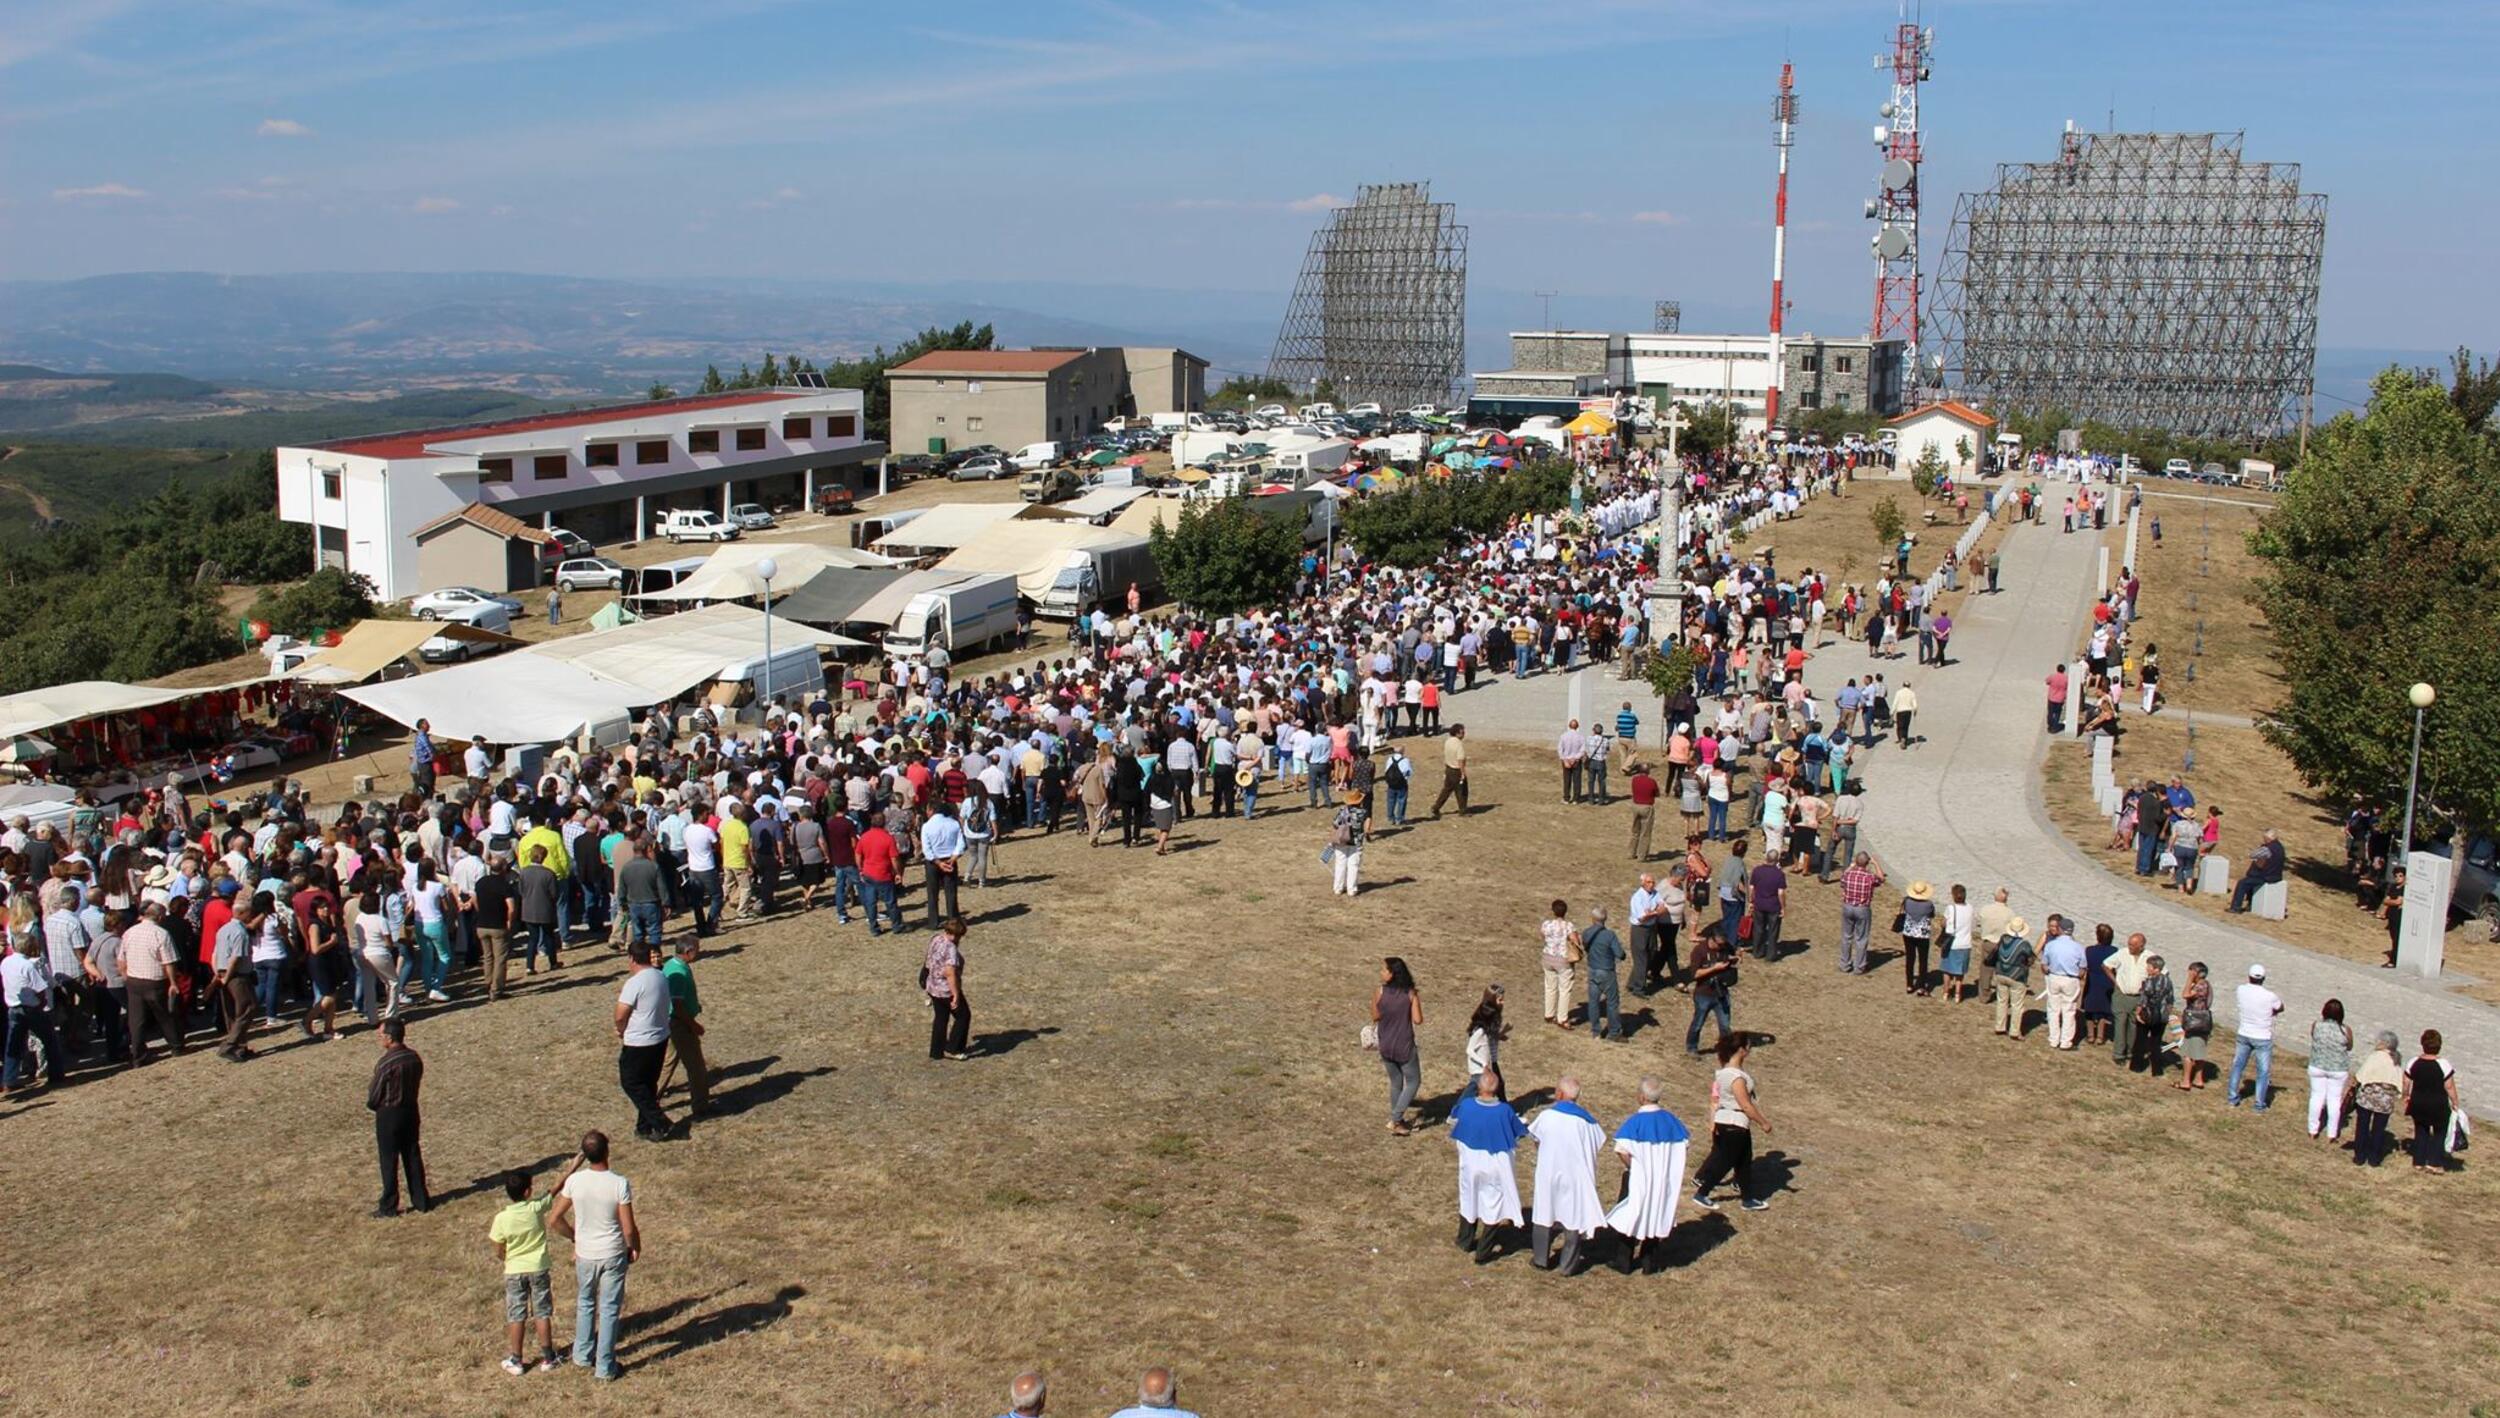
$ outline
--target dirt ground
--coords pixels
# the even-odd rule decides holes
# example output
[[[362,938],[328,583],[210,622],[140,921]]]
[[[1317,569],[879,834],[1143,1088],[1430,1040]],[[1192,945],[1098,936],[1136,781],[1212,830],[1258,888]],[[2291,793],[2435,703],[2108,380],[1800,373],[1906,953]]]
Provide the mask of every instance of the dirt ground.
[[[439,1210],[374,1222],[365,1031],[335,1046],[281,1040],[240,1068],[200,1054],[0,1110],[0,1223],[18,1312],[41,1317],[42,1359],[0,1369],[0,1406],[12,1412],[504,1413],[557,1401],[580,1413],[987,1414],[1020,1367],[1049,1370],[1056,1413],[1108,1412],[1151,1362],[1178,1366],[1186,1404],[1209,1415],[1635,1411],[2164,1413],[2205,1410],[2455,1412],[2500,1400],[2500,1310],[2486,1236],[2499,1172],[2366,1171],[2300,1133],[2297,1103],[2257,1117],[2117,1071],[2091,1050],[2060,1057],[1990,1036],[1978,1005],[1905,998],[1889,973],[1836,977],[1832,889],[1798,886],[1784,961],[1745,967],[1736,1022],[1779,1036],[1752,1064],[1772,1131],[1758,1166],[1780,1188],[1768,1213],[1684,1211],[1664,1274],[1540,1275],[1514,1252],[1481,1269],[1452,1248],[1454,1158],[1440,1131],[1387,1135],[1381,1069],[1355,1042],[1383,953],[1404,954],[1422,981],[1424,1098],[1437,1117],[1461,1077],[1466,1010],[1488,980],[1509,986],[1511,1095],[1537,1102],[1565,1070],[1609,1126],[1629,1112],[1641,1073],[1661,1074],[1676,1112],[1704,1131],[1706,1069],[1681,1055],[1682,996],[1630,1001],[1631,1037],[1613,1045],[1537,1023],[1536,922],[1548,897],[1620,906],[1632,882],[1625,807],[1564,807],[1533,750],[1480,749],[1475,811],[1377,839],[1359,900],[1324,896],[1324,814],[1295,806],[1251,824],[1185,823],[1169,858],[1060,838],[1005,843],[992,889],[967,893],[974,1060],[931,1065],[913,982],[924,934],[875,940],[820,913],[732,930],[700,966],[719,1112],[679,1143],[635,1144],[611,1063],[615,960],[593,947],[492,1006],[469,983],[410,1030],[427,1063],[426,1147]],[[587,1126],[616,1133],[647,1239],[627,1292],[623,1382],[500,1374],[498,1268],[485,1243],[499,1167],[555,1168]],[[569,1331],[569,1270],[558,1242],[559,1342]]]

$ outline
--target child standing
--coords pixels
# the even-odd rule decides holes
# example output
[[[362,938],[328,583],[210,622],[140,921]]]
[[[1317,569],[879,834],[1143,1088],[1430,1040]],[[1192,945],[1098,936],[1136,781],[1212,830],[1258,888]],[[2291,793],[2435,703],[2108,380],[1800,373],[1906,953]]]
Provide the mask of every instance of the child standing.
[[[507,1353],[500,1366],[510,1375],[520,1376],[529,1371],[523,1360],[525,1328],[534,1319],[540,1356],[537,1367],[541,1373],[556,1371],[560,1362],[552,1341],[552,1299],[546,1221],[555,1194],[534,1198],[532,1178],[526,1171],[511,1168],[503,1176],[509,1204],[498,1212],[490,1226],[489,1239],[504,1266]],[[577,1153],[554,1185],[557,1192],[583,1161]]]

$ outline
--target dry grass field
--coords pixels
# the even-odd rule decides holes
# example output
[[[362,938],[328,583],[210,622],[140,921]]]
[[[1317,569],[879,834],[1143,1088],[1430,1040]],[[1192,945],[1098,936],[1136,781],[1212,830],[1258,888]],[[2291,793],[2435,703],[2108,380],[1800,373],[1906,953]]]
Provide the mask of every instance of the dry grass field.
[[[2237,923],[2320,953],[2376,963],[2387,948],[2383,923],[2360,910],[2344,862],[2341,826],[2345,804],[2327,802],[2304,785],[2285,758],[2247,724],[2281,700],[2284,688],[2256,596],[2263,563],[2246,546],[2270,496],[2232,489],[2208,499],[2181,493],[2147,496],[2139,549],[2145,586],[2133,644],[2160,647],[2165,703],[2197,717],[2130,718],[2116,769],[2122,779],[2182,775],[2201,803],[2225,807],[2224,850],[2239,868],[2266,828],[2278,831],[2289,852],[2289,911],[2281,923],[2243,915]],[[2089,797],[2089,759],[2071,742],[2049,755],[2043,797],[2051,819],[2086,853],[2141,889],[2155,889],[2133,873],[2132,850],[2109,848],[2109,825]],[[2448,968],[2481,980],[2466,993],[2500,1003],[2500,950],[2478,926],[2460,925],[2448,932]],[[2227,899],[2197,896],[2195,906],[2220,915]],[[2123,528],[2113,528],[2113,568],[2123,544]],[[2152,541],[2153,518],[2162,521],[2162,542]],[[2158,495],[2168,491],[2158,480],[2147,487]]]
[[[426,1148],[440,1209],[374,1222],[365,1032],[332,1046],[283,1041],[239,1068],[200,1054],[0,1110],[0,1226],[13,1306],[40,1339],[0,1373],[0,1410],[200,1414],[995,1413],[1017,1368],[1047,1368],[1057,1414],[1118,1408],[1145,1364],[1177,1364],[1187,1404],[1209,1415],[1679,1412],[1705,1405],[1793,1413],[2479,1412],[2500,1399],[2500,1313],[2487,1237],[2500,1173],[2368,1172],[2301,1134],[2296,1105],[2258,1117],[2114,1071],[2103,1056],[1993,1039],[1976,1005],[1904,998],[1891,975],[1835,976],[1831,889],[1800,887],[1785,961],[1746,967],[1736,1020],[1779,1035],[1755,1060],[1779,1193],[1767,1214],[1686,1212],[1664,1274],[1553,1277],[1512,1253],[1481,1269],[1451,1247],[1454,1159],[1438,1129],[1388,1136],[1380,1066],[1354,1044],[1381,954],[1404,954],[1423,982],[1425,1096],[1436,1116],[1460,1078],[1465,1011],[1488,979],[1510,986],[1514,1099],[1576,1070],[1600,1119],[1620,1121],[1643,1071],[1665,1075],[1675,1110],[1700,1127],[1707,1073],[1680,1053],[1683,997],[1661,996],[1619,1045],[1537,1024],[1534,922],[1549,896],[1622,905],[1627,808],[1563,807],[1534,753],[1485,746],[1475,812],[1376,840],[1359,900],[1324,896],[1322,813],[1292,808],[1253,825],[1187,823],[1170,858],[1059,839],[1005,844],[967,949],[977,1056],[931,1065],[913,979],[923,935],[875,940],[820,913],[731,931],[700,967],[722,1112],[673,1144],[632,1142],[607,1020],[619,966],[598,949],[490,1007],[468,992],[411,1028],[428,1064]],[[558,1164],[587,1126],[621,1135],[616,1162],[635,1184],[649,1251],[629,1280],[623,1382],[500,1374],[493,1170]],[[559,1341],[570,1328],[567,1252],[558,1242]]]

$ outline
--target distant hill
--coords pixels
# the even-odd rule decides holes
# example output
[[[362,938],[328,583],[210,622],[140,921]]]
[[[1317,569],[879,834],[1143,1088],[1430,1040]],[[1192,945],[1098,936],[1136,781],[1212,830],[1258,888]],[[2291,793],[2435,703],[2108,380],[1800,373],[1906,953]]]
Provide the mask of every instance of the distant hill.
[[[128,505],[154,495],[179,476],[215,477],[250,465],[256,455],[243,450],[149,449],[89,445],[9,444],[0,449],[0,543],[33,532],[52,521],[84,521],[109,508]]]
[[[654,380],[688,385],[711,363],[730,371],[768,351],[824,360],[900,343],[924,327],[964,320],[994,324],[1004,342],[1111,344],[1138,341],[1110,325],[956,299],[877,294],[854,296],[753,285],[626,281],[493,273],[230,276],[196,273],[137,273],[64,281],[0,281],[0,357],[75,373],[137,368],[174,370],[200,378],[319,391],[459,384],[543,397],[637,392]]]
[[[588,400],[549,400],[497,390],[453,388],[377,397],[220,391],[213,411],[156,410],[75,423],[44,422],[13,424],[0,419],[0,441],[23,436],[26,441],[73,442],[167,449],[183,448],[256,450],[419,428],[517,417]]]

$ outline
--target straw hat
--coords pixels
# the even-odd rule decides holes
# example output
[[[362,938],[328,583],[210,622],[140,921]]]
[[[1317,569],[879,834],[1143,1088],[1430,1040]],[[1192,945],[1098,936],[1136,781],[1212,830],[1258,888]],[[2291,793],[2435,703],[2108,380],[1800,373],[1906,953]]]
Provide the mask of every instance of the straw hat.
[[[1929,882],[1922,880],[1912,882],[1906,893],[1909,900],[1927,901],[1932,899],[1933,887]]]
[[[1339,800],[1343,805],[1352,805],[1360,803],[1365,799],[1363,793],[1355,789],[1349,788],[1340,793]]]
[[[2007,934],[2015,936],[2028,936],[2029,924],[2020,917],[2015,917],[2008,923]]]
[[[1254,769],[1247,767],[1237,769],[1234,780],[1238,786],[1247,787],[1255,783],[1258,775]]]

